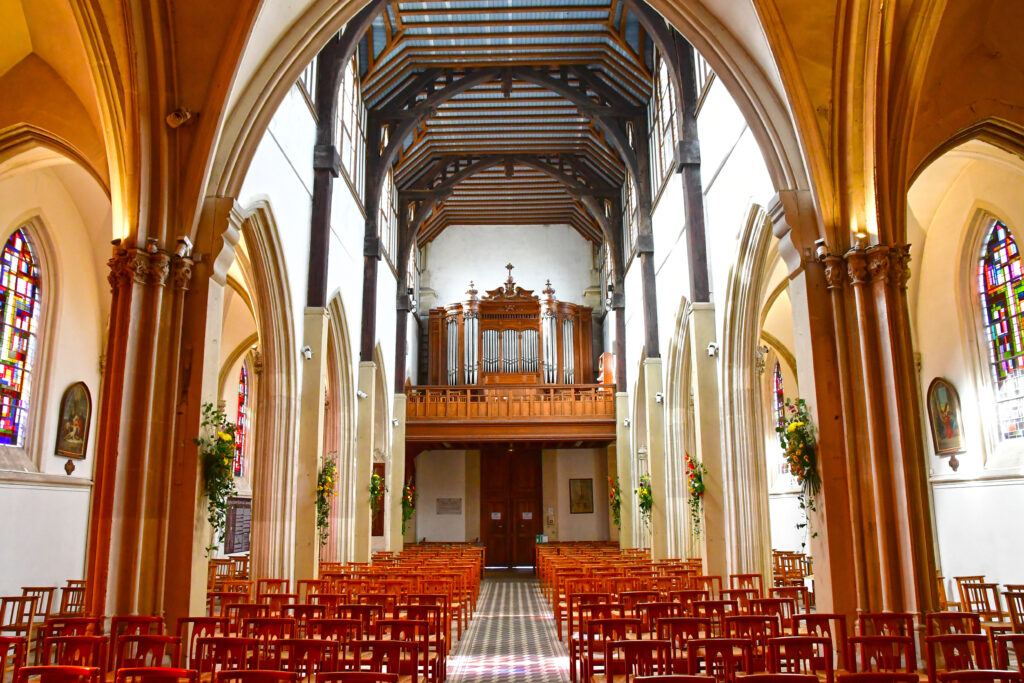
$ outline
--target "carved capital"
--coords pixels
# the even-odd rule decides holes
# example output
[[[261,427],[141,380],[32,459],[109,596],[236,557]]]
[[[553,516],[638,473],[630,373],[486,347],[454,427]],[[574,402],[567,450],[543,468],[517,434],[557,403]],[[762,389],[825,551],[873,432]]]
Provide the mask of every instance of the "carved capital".
[[[871,281],[885,283],[890,275],[889,247],[882,245],[876,245],[866,249],[867,259],[867,265]]]
[[[888,253],[889,277],[890,281],[896,284],[900,289],[905,290],[911,274],[909,266],[910,258],[910,244],[892,246]]]
[[[115,292],[120,288],[130,283],[132,276],[132,272],[129,266],[130,257],[128,251],[117,251],[108,261],[108,266],[110,271],[108,274],[108,281],[111,287],[111,291]]]
[[[135,283],[142,284],[147,284],[150,276],[150,254],[144,251],[136,249],[132,249],[128,251],[128,268]]]
[[[161,250],[149,254],[149,283],[163,287],[166,283],[170,267],[170,254]]]
[[[869,280],[868,261],[867,254],[862,250],[854,249],[847,252],[844,257],[847,265],[847,272],[850,282],[855,286],[866,284]]]
[[[832,255],[827,255],[820,259],[824,262],[825,268],[825,276],[828,289],[832,290],[841,288],[844,282],[845,268],[845,263],[843,257]]]
[[[175,290],[187,291],[189,288],[194,263],[191,258],[174,256],[173,265],[173,279]]]

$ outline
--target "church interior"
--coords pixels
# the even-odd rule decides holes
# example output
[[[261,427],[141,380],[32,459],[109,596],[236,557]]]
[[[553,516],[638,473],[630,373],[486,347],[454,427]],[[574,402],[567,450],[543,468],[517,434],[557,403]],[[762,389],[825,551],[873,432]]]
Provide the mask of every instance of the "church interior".
[[[846,0],[0,0],[0,613],[0,683],[319,683],[523,681],[541,683],[995,683],[1024,681],[1024,272],[1016,239],[1024,234],[1024,3]]]

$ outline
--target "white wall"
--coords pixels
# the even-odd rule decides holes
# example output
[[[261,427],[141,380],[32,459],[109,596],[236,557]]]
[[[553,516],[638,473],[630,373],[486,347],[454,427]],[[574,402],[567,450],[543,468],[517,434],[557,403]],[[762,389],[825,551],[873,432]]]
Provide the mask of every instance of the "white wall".
[[[416,484],[418,496],[417,509],[414,519],[417,540],[459,542],[466,541],[467,492],[466,487],[466,452],[462,450],[426,451],[416,457]],[[436,502],[437,498],[462,498],[462,513],[458,515],[436,515]],[[474,497],[479,498],[479,491],[474,491]]]
[[[555,485],[557,489],[557,536],[559,541],[593,541],[608,540],[609,524],[608,492],[607,481],[607,451],[603,449],[556,449],[557,475]],[[593,479],[594,513],[572,513],[570,511],[570,479],[589,479]]]
[[[514,264],[513,277],[518,285],[539,295],[550,278],[558,300],[582,304],[584,291],[597,279],[592,267],[592,245],[573,228],[563,225],[450,226],[427,246],[422,285],[436,291],[436,306],[464,300],[469,281],[473,280],[481,296],[488,290],[501,286],[508,277],[507,263]]]

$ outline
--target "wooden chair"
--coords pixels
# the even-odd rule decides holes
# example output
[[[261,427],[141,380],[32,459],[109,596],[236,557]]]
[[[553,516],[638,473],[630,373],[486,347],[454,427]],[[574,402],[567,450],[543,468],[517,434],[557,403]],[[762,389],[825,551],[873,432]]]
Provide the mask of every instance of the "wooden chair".
[[[633,683],[715,683],[715,676],[679,674],[671,674],[669,675],[641,676],[633,679]]]
[[[741,615],[726,618],[726,637],[750,640],[752,644],[751,659],[754,672],[767,670],[767,646],[770,639],[779,637],[780,633],[779,621],[776,617],[761,615]]]
[[[10,670],[12,681],[17,679],[18,670],[27,664],[26,657],[28,648],[28,644],[25,638],[18,636],[0,636],[0,680],[6,680],[6,675]]]
[[[577,653],[582,662],[582,681],[589,681],[597,674],[608,675],[604,658],[605,650],[604,646],[606,642],[633,639],[641,639],[642,625],[639,619],[621,618],[599,618],[590,620],[587,624],[582,646]]]
[[[699,674],[702,668],[706,675],[713,676],[718,683],[735,680],[738,670],[746,674],[753,673],[751,655],[752,646],[750,640],[727,638],[714,638],[710,639],[695,639],[687,642],[687,658],[688,674]]]
[[[701,618],[707,618],[711,620],[712,628],[715,637],[723,637],[725,633],[725,619],[729,616],[738,616],[739,613],[737,601],[721,600],[709,600],[707,601],[698,601],[694,602],[694,616]]]
[[[920,683],[920,678],[916,673],[912,674],[893,672],[861,672],[855,673],[838,674],[837,679],[838,683]]]
[[[230,636],[220,636],[208,638],[198,638],[196,645],[196,655],[193,666],[199,673],[200,677],[207,676],[211,677],[220,670],[244,670],[252,668],[258,660],[258,641],[254,638],[249,638]]]
[[[718,599],[722,586],[722,580],[720,576],[704,575],[696,575],[691,578],[691,584],[694,589],[707,591],[710,599],[713,600]]]
[[[85,593],[86,589],[84,582],[68,581],[68,585],[61,589],[61,600],[58,616],[80,616],[84,614]]]
[[[53,605],[54,595],[58,589],[56,586],[22,586],[22,595],[28,597],[36,597],[38,600],[36,614],[37,618],[45,619],[50,617],[53,610]]]
[[[926,635],[940,635],[960,633],[982,633],[980,615],[966,612],[940,612],[927,614],[925,618],[926,624]]]
[[[758,597],[762,597],[764,593],[763,576],[758,573],[750,573],[746,574],[733,574],[729,575],[729,584],[731,589],[750,589],[758,591]]]
[[[326,609],[323,605],[294,603],[282,605],[281,617],[290,618],[294,621],[297,637],[304,638],[309,637],[308,633],[308,625],[311,620],[326,618]]]
[[[926,636],[927,666],[929,680],[936,681],[939,673],[972,669],[989,669],[992,664],[987,636],[980,634],[947,634],[947,635]]]
[[[687,643],[691,640],[704,640],[712,638],[712,628],[710,619],[693,617],[672,617],[658,619],[656,638],[662,640],[667,640],[670,644],[673,663],[673,671],[689,671],[687,655]]]
[[[297,683],[300,678],[299,673],[273,670],[220,670],[215,673],[213,679],[214,683]]]
[[[61,636],[46,638],[43,643],[42,660],[47,665],[53,665],[98,668],[103,673],[106,667],[106,659],[107,637],[98,635],[78,635],[76,636]]]
[[[914,673],[917,665],[913,638],[905,636],[874,635],[872,636],[856,636],[849,639],[851,657],[850,664],[865,672],[895,672]]]
[[[828,683],[834,683],[834,671],[832,657],[832,643],[830,638],[811,636],[790,636],[771,639],[768,644],[768,670],[773,673],[814,674]]]
[[[179,619],[176,632],[181,644],[181,660],[178,664],[183,668],[195,668],[198,657],[198,641],[202,639],[228,635],[228,619],[219,617],[187,617]]]
[[[963,590],[963,586],[970,583],[982,583],[985,579],[984,575],[975,575],[971,576],[962,576],[954,577],[954,581],[956,582],[958,595],[960,599],[960,606],[962,611],[970,611],[967,607],[967,602]]]
[[[834,669],[850,670],[854,668],[850,662],[846,624],[846,618],[843,614],[829,613],[817,613],[813,614],[798,614],[793,617],[793,633],[799,635],[812,635],[820,637],[828,637],[832,643],[832,649],[836,665]]]
[[[778,618],[780,625],[780,630],[784,633],[793,633],[793,626],[792,621],[793,617],[796,613],[795,603],[792,599],[784,598],[763,598],[750,600],[750,613],[756,615],[774,616]]]
[[[1004,593],[1011,628],[1014,633],[1024,633],[1024,591],[1018,590],[1007,590]]]
[[[911,659],[916,663],[916,647],[913,640],[915,633],[914,627],[915,621],[915,615],[908,613],[883,612],[879,613],[867,613],[859,615],[857,620],[858,634],[862,636],[883,635],[906,637],[911,639]]]
[[[815,675],[809,674],[762,673],[735,677],[737,683],[820,683],[819,678]]]
[[[1020,672],[993,670],[967,670],[965,671],[953,671],[940,674],[938,679],[940,683],[1021,683],[1022,678]]]
[[[116,639],[116,647],[110,649],[115,651],[115,656],[112,660],[112,670],[116,671],[122,668],[155,668],[165,666],[165,660],[175,665],[180,659],[180,652],[181,640],[176,636],[142,634],[140,635],[123,635]]]
[[[649,676],[672,674],[672,661],[669,642],[664,640],[637,640],[606,641],[604,645],[605,649],[604,660],[607,673],[605,677],[609,683],[615,678],[623,675],[625,681],[632,681],[638,676]]]
[[[100,669],[95,667],[63,666],[40,665],[38,666],[25,666],[20,669],[14,683],[100,683],[102,675]]]
[[[399,677],[397,674],[374,672],[347,671],[343,672],[318,673],[316,677],[315,683],[399,683]]]
[[[419,683],[419,674],[421,667],[418,658],[419,649],[416,644],[408,641],[378,640],[372,639],[352,642],[356,652],[356,659],[364,669],[378,673],[386,673],[398,675],[404,680],[408,677],[407,683]]]
[[[0,636],[17,636],[26,638],[26,641],[31,642],[36,620],[39,598],[33,595],[24,595],[22,596],[8,596],[0,597]]]
[[[289,593],[290,583],[288,579],[259,579],[256,584],[256,594],[259,595],[274,593],[278,594]]]
[[[1024,675],[1024,634],[1012,633],[1014,634],[1000,634],[995,637],[994,652],[995,666],[1000,669],[1010,669],[1011,662],[1010,657],[1011,652],[1013,653],[1018,670]]]
[[[302,679],[306,679],[321,671],[332,671],[337,669],[338,649],[339,643],[331,640],[307,639],[282,639],[275,642],[275,668],[282,671],[297,672]]]
[[[121,668],[117,670],[114,683],[198,683],[198,672],[190,669],[163,667],[141,667],[137,668]]]
[[[673,602],[646,602],[637,605],[637,612],[636,616],[641,619],[645,633],[650,637],[656,637],[658,620],[666,618],[683,616],[683,610],[681,604]]]

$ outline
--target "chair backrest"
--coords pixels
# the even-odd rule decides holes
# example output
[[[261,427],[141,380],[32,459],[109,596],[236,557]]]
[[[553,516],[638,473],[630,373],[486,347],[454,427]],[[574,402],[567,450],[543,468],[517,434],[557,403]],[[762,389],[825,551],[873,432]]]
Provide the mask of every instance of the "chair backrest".
[[[855,666],[859,664],[859,670],[869,672],[898,672],[913,673],[917,666],[913,638],[908,636],[881,635],[856,636],[849,639],[851,655],[851,661]]]
[[[982,634],[947,634],[947,635],[926,636],[927,663],[929,679],[935,682],[938,673],[971,669],[988,669],[991,665],[988,637]]]
[[[220,670],[214,674],[213,683],[296,683],[300,677],[299,673],[274,670]]]
[[[68,585],[61,589],[61,601],[59,614],[67,616],[80,615],[84,613],[85,594],[86,588],[84,582],[78,582],[68,581]]]
[[[766,651],[768,640],[779,636],[780,627],[778,618],[774,616],[760,615],[740,615],[726,617],[726,637],[747,639],[752,641],[754,648],[762,653]]]
[[[276,642],[276,656],[275,665],[278,670],[298,672],[301,678],[307,678],[320,671],[331,671],[337,668],[338,660],[338,643],[332,640],[308,639],[283,639]]]
[[[344,619],[336,618],[329,619],[312,620],[309,625],[309,629],[313,637],[317,638],[333,640],[340,643],[345,643],[364,638],[364,625],[360,619]]]
[[[398,683],[399,679],[398,674],[375,672],[359,672],[352,671],[348,672],[341,672],[321,673],[317,674],[315,683]]]
[[[757,591],[759,597],[764,594],[764,587],[762,575],[758,573],[750,573],[746,574],[731,574],[729,577],[729,584],[731,589],[752,589]]]
[[[728,616],[735,616],[739,614],[738,603],[733,600],[707,600],[693,602],[694,610],[694,615],[701,618],[707,618],[711,619],[713,632],[717,638],[725,635],[725,618]]]
[[[53,598],[58,588],[54,586],[22,586],[22,595],[26,597],[37,597],[37,607],[36,611],[37,617],[47,618],[51,615],[53,608]]]
[[[628,681],[637,676],[665,675],[672,672],[671,644],[666,640],[656,640],[638,639],[636,640],[606,640],[604,644],[604,659],[606,671],[612,672],[616,675],[625,674]]]
[[[797,613],[802,613],[806,612],[810,609],[809,592],[807,586],[781,586],[772,588],[771,593],[771,597],[778,598],[784,598],[793,600],[794,607]]]
[[[181,651],[182,661],[178,664],[184,668],[194,668],[198,653],[198,640],[202,638],[209,638],[227,635],[228,627],[228,619],[220,617],[190,617],[178,619],[177,636],[182,644]]]
[[[190,669],[163,667],[128,667],[118,669],[115,678],[116,683],[196,683],[198,679],[198,672]]]
[[[1024,591],[1020,590],[1007,590],[1004,594],[1006,602],[1007,612],[1010,619],[1012,630],[1016,633],[1024,633]]]
[[[798,614],[793,616],[793,632],[830,638],[833,652],[836,656],[838,666],[834,668],[849,670],[853,668],[849,663],[849,656],[846,618],[843,614],[829,613],[816,613],[812,614]]]
[[[296,631],[299,637],[308,637],[307,630],[308,622],[313,619],[322,619],[326,617],[326,607],[322,605],[294,603],[282,605],[281,616],[294,619]]]
[[[972,611],[967,608],[967,604],[963,590],[963,586],[969,583],[982,583],[985,579],[984,575],[975,575],[971,576],[962,576],[954,577],[957,587],[958,595],[961,602],[961,608],[965,611]]]
[[[44,663],[55,665],[85,667],[97,667],[104,671],[106,666],[106,657],[107,637],[98,635],[77,635],[75,636],[57,636],[44,639],[42,655]]]
[[[699,674],[702,667],[706,675],[712,676],[720,683],[734,680],[738,669],[746,673],[752,673],[752,646],[750,640],[727,638],[713,638],[711,639],[695,639],[687,642],[687,664],[690,674]]]
[[[674,602],[646,602],[637,604],[637,612],[636,616],[640,618],[645,632],[654,637],[657,632],[657,623],[659,619],[683,616],[683,608],[681,604]]]
[[[964,611],[976,613],[984,620],[1002,620],[1004,616],[998,589],[998,583],[969,582],[962,585],[962,591],[964,602]]]
[[[27,638],[18,636],[0,636],[0,678],[4,677],[7,671],[12,671],[13,680],[17,679],[18,670],[26,664]]]
[[[233,636],[220,636],[208,638],[199,638],[197,642],[196,657],[192,667],[198,670],[201,676],[214,673],[221,670],[243,670],[255,666],[258,658],[258,639]]]
[[[124,635],[164,635],[164,621],[162,616],[139,616],[135,615],[125,616],[111,617],[110,636],[110,646],[108,656],[108,669],[112,670],[119,650],[118,639]],[[138,664],[131,666],[142,667],[151,665]]]
[[[0,636],[5,632],[12,633],[28,633],[32,626],[37,614],[39,598],[34,595],[24,595],[22,596],[8,596],[0,597]]]
[[[257,595],[275,593],[280,594],[285,593],[289,593],[290,582],[286,579],[258,579],[256,586]]]
[[[810,674],[790,674],[768,673],[761,673],[735,677],[737,683],[819,683],[819,679],[816,675]]]
[[[773,673],[823,674],[828,683],[834,683],[834,671],[832,655],[832,641],[829,637],[809,636],[789,636],[771,639],[768,644],[768,670]]]
[[[637,608],[640,603],[651,602],[658,599],[659,595],[657,591],[643,590],[634,590],[620,593],[619,597],[619,601],[623,606],[624,616],[633,617],[639,617]]]
[[[853,673],[841,674],[837,676],[838,683],[920,683],[920,679],[917,673],[913,674],[893,672],[861,672]]]
[[[238,602],[240,603],[227,604],[224,609],[224,614],[228,621],[228,629],[231,634],[236,635],[241,635],[244,622],[248,620],[270,617],[270,607],[265,604]]]
[[[142,668],[163,667],[167,658],[171,664],[178,664],[180,657],[180,651],[181,639],[176,636],[154,635],[146,634],[144,635],[123,635],[116,639],[115,657],[113,670],[118,670],[122,668]]]
[[[25,666],[20,669],[14,683],[73,683],[100,683],[102,674],[98,667],[58,666],[43,665],[41,666]]]
[[[409,676],[408,683],[418,683],[421,668],[420,663],[420,648],[416,643],[408,641],[386,640],[361,640],[352,643],[355,650],[355,660],[367,665],[371,671],[395,674],[402,676]]]
[[[709,599],[713,600],[718,599],[722,586],[722,580],[720,576],[706,575],[696,575],[691,577],[691,585],[694,589],[708,591]]]
[[[1021,683],[1021,676],[1020,672],[992,670],[965,670],[942,673],[938,676],[939,683]]]
[[[981,620],[979,614],[964,612],[940,612],[927,614],[925,618],[926,624],[926,635],[940,635],[960,633],[981,633]]]
[[[712,637],[711,621],[707,618],[691,617],[672,617],[659,619],[657,623],[657,639],[668,640],[672,647],[674,656],[681,657],[685,655],[688,640],[703,639],[708,639]]]
[[[1018,633],[1012,633],[1008,634],[999,634],[994,637],[994,650],[995,666],[1000,669],[1010,669],[1010,654],[1013,654],[1019,671],[1024,674],[1024,634]]]

